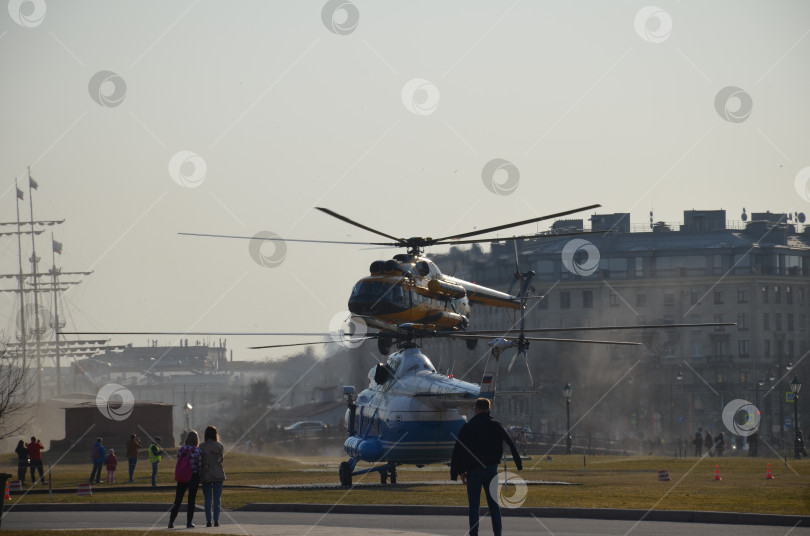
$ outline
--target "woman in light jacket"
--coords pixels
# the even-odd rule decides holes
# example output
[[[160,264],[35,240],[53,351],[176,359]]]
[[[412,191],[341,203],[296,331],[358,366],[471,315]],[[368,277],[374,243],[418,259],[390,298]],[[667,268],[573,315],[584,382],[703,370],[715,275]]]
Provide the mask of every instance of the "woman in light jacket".
[[[218,442],[218,432],[214,426],[208,426],[204,433],[204,442],[200,447],[203,453],[202,466],[202,476],[203,492],[205,500],[205,514],[208,528],[212,526],[212,501],[213,503],[213,526],[219,526],[218,522],[221,508],[221,498],[223,483],[226,478],[222,463],[224,456],[224,449],[222,444]]]

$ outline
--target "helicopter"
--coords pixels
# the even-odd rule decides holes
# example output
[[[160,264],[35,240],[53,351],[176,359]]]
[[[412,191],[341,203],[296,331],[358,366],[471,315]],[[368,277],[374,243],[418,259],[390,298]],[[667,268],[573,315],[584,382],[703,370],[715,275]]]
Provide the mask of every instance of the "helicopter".
[[[420,335],[430,337],[435,332],[464,332],[470,327],[471,307],[477,304],[516,310],[520,308],[520,297],[444,274],[435,263],[423,255],[425,248],[436,245],[452,244],[456,245],[503,241],[504,238],[470,238],[476,236],[598,208],[599,204],[592,205],[488,228],[438,238],[424,237],[399,238],[357,222],[327,208],[315,207],[319,211],[351,225],[389,239],[389,242],[356,242],[286,239],[264,236],[260,240],[400,247],[406,248],[406,253],[397,254],[391,259],[373,261],[369,268],[369,275],[362,278],[354,285],[348,301],[348,308],[354,320],[381,331],[375,335],[379,352],[384,355],[389,354],[394,344]],[[258,237],[181,232],[180,235],[254,240]],[[474,349],[478,341],[475,337],[465,340],[468,349]],[[537,236],[516,236],[507,240],[518,240]],[[579,235],[587,233],[560,233],[553,236]]]

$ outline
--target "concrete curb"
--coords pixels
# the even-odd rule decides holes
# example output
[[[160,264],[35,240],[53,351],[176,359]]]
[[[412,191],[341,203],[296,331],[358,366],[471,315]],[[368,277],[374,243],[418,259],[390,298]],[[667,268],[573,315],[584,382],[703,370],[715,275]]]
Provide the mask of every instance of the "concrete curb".
[[[635,510],[584,508],[550,508],[523,507],[512,509],[502,508],[503,516],[520,517],[592,519],[636,521],[657,521],[691,523],[782,526],[795,527],[810,527],[810,516],[704,511]],[[303,503],[252,503],[233,511],[240,512],[282,512],[395,515],[444,515],[467,516],[467,508],[458,506],[382,505],[338,505]],[[22,512],[73,511],[118,511],[167,512],[172,505],[164,503],[79,503],[39,504],[6,505],[5,511],[14,510]],[[202,507],[198,504],[195,511],[202,511]],[[186,511],[184,504],[180,511]]]
[[[10,511],[27,512],[106,512],[110,511],[127,512],[168,512],[171,508],[173,504],[165,503],[55,503],[51,504],[43,503],[25,503],[27,504],[9,505],[5,505],[4,510],[6,513]],[[204,512],[204,507],[198,503],[195,507],[195,512]],[[181,505],[180,512],[187,512],[187,503]]]

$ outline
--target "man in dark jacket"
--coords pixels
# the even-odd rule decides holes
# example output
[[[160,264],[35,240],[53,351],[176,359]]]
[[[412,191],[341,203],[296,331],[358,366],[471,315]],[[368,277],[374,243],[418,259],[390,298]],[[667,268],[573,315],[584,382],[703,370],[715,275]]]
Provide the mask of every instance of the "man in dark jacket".
[[[494,536],[501,536],[502,530],[501,514],[497,499],[491,495],[491,484],[494,479],[494,490],[498,487],[497,469],[503,454],[504,441],[509,447],[518,470],[522,470],[522,462],[514,442],[501,424],[490,416],[490,400],[480,397],[475,403],[475,416],[462,427],[457,438],[451,460],[451,479],[455,481],[459,475],[467,488],[469,507],[469,536],[478,536],[480,493],[483,486],[492,522]]]

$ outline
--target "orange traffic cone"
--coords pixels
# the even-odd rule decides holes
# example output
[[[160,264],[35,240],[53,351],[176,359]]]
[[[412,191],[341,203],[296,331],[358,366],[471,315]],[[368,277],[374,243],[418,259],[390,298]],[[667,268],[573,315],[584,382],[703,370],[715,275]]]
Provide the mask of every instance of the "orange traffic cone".
[[[766,479],[774,479],[774,477],[771,470],[770,463],[768,463],[767,466],[767,472]]]
[[[658,473],[658,480],[661,481],[670,481],[671,479],[668,470],[660,470]]]
[[[716,468],[714,478],[715,481],[719,481],[723,479],[720,476],[719,469],[719,465],[716,465]]]
[[[11,500],[11,496],[10,495],[8,481],[6,481],[5,491],[5,495],[4,500]]]

